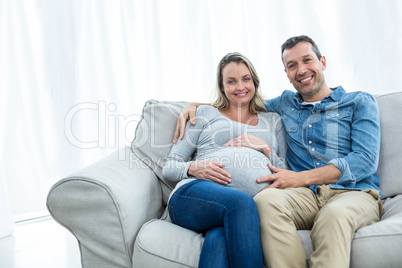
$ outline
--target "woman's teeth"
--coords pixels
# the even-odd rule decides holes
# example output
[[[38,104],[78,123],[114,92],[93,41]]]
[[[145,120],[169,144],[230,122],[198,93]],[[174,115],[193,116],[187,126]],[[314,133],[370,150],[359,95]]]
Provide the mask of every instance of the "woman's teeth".
[[[239,97],[243,97],[247,95],[247,92],[242,92],[244,93],[240,93],[234,94]]]

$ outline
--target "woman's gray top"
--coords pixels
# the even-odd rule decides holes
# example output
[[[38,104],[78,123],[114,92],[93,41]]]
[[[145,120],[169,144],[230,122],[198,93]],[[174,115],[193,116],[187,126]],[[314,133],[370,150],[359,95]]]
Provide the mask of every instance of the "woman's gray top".
[[[187,122],[184,138],[180,140],[173,146],[169,155],[163,167],[162,171],[164,178],[178,183],[172,193],[184,184],[197,178],[188,175],[187,172],[192,161],[211,160],[225,164],[223,169],[231,175],[231,182],[227,186],[243,191],[253,196],[271,183],[268,182],[262,183],[256,183],[257,178],[267,175],[272,174],[267,165],[269,161],[275,166],[282,168],[287,168],[285,157],[287,147],[286,142],[285,131],[280,116],[275,113],[262,113],[258,114],[258,124],[255,126],[244,124],[231,120],[221,114],[217,108],[210,106],[200,106],[196,112],[197,123],[194,126]],[[269,160],[262,152],[246,147],[224,147],[223,144],[245,133],[250,134],[266,141],[272,148],[272,154]]]

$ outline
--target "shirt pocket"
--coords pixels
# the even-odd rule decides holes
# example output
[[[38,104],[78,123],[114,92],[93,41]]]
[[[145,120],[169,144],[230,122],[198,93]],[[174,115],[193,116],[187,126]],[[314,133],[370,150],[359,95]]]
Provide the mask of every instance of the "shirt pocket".
[[[326,135],[329,136],[333,135],[338,136],[349,138],[351,133],[351,125],[353,113],[354,112],[350,109],[333,109],[335,110],[330,110],[325,112],[326,120]]]
[[[300,127],[300,123],[301,111],[294,108],[291,108],[287,110],[282,117],[282,121],[285,127],[287,133],[295,133],[299,131]]]

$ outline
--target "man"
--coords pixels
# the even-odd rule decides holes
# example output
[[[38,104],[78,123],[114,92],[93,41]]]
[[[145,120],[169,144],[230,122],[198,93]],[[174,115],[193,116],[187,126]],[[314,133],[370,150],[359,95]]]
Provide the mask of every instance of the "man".
[[[285,91],[279,97],[266,101],[267,110],[280,114],[286,129],[288,148],[286,158],[291,170],[283,170],[270,165],[274,174],[258,178],[258,182],[272,181],[273,183],[254,197],[259,212],[264,260],[268,267],[307,267],[306,255],[301,238],[296,231],[302,229],[311,229],[311,236],[314,250],[310,259],[310,267],[349,267],[351,243],[356,230],[379,220],[382,210],[378,176],[376,172],[379,158],[380,132],[378,109],[375,99],[369,94],[362,92],[346,93],[341,86],[331,89],[326,84],[324,74],[326,67],[326,60],[313,40],[305,35],[289,38],[282,46],[282,58],[287,76],[297,92]],[[194,118],[194,109],[190,106],[184,109],[184,118]],[[174,139],[180,135],[178,129]]]

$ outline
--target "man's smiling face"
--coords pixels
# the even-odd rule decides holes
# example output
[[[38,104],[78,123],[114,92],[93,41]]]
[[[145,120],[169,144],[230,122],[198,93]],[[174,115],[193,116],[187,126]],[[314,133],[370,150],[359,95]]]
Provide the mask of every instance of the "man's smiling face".
[[[326,68],[326,62],[325,57],[322,56],[319,60],[313,49],[313,46],[308,42],[301,42],[290,49],[284,50],[283,54],[283,58],[285,66],[285,71],[290,81],[294,87],[303,97],[307,102],[316,99],[313,97],[319,95],[320,91],[327,88],[323,72]]]

